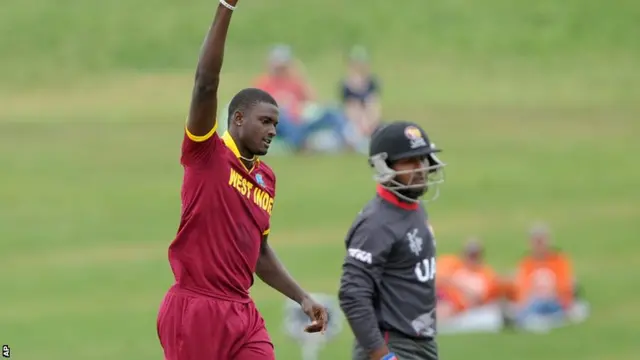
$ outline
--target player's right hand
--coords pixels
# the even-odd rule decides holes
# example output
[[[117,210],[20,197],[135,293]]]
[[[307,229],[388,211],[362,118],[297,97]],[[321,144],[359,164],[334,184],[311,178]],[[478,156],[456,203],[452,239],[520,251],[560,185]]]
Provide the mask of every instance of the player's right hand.
[[[308,333],[324,332],[326,329],[328,320],[328,316],[326,308],[309,297],[307,297],[302,301],[301,305],[302,309],[313,322],[303,330]]]

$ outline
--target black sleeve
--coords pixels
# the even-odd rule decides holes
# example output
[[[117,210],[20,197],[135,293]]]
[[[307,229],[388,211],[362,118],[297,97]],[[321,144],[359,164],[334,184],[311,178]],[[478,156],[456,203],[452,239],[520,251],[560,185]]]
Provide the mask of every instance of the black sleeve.
[[[380,283],[384,266],[394,240],[393,235],[381,225],[372,221],[365,220],[352,233],[347,242],[347,252],[342,269],[339,294],[340,306],[359,344],[368,351],[372,351],[384,345],[384,340],[376,318],[373,303],[375,292]]]

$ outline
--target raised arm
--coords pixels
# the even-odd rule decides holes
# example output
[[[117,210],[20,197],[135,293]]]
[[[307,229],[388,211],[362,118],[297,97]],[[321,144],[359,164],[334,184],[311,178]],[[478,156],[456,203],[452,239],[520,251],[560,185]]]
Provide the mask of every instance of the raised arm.
[[[213,22],[207,34],[202,47],[196,71],[191,103],[187,126],[188,133],[196,137],[205,136],[213,132],[216,126],[217,104],[217,96],[227,34],[233,10],[238,0],[220,0]]]

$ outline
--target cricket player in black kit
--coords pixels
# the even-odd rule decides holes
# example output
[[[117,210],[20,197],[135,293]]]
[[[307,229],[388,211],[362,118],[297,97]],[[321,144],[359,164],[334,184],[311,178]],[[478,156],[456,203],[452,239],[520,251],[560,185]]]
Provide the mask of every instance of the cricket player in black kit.
[[[443,164],[435,155],[441,150],[435,148],[422,128],[412,122],[394,122],[379,128],[371,137],[369,162],[375,173],[374,178],[378,184],[377,194],[363,209],[353,223],[346,237],[347,254],[343,265],[339,293],[340,305],[355,336],[355,344],[352,355],[352,360],[385,360],[390,359],[413,360],[438,360],[438,353],[436,343],[435,240],[422,199],[428,189],[432,199],[438,195],[437,186],[444,181]]]

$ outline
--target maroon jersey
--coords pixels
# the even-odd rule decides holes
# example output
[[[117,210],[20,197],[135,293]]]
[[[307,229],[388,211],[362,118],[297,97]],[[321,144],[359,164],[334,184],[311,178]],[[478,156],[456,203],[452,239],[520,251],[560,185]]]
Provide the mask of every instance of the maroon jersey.
[[[169,260],[178,286],[211,296],[229,300],[248,301],[263,236],[269,233],[270,219],[275,193],[275,173],[264,163],[257,159],[253,168],[247,169],[239,158],[240,154],[234,141],[228,132],[219,137],[214,129],[206,136],[194,136],[187,131],[183,140],[181,162],[185,170],[181,195],[182,204],[180,225],[175,239],[169,247]]]

